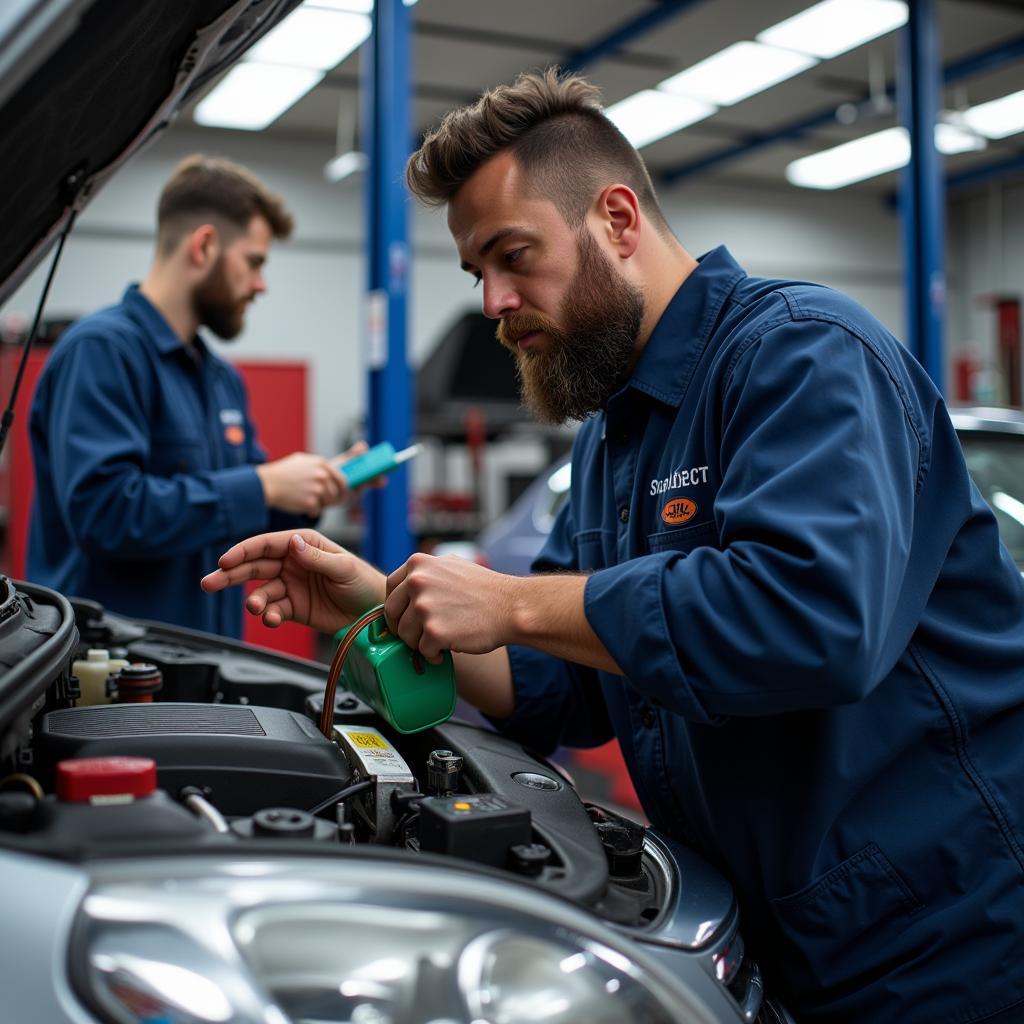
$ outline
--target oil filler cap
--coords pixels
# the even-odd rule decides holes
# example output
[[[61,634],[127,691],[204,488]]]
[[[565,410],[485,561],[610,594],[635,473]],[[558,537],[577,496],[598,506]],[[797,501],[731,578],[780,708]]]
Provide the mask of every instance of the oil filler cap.
[[[151,758],[119,756],[60,760],[56,767],[56,794],[59,799],[66,802],[80,802],[103,803],[126,802],[152,794],[156,788],[156,764]]]

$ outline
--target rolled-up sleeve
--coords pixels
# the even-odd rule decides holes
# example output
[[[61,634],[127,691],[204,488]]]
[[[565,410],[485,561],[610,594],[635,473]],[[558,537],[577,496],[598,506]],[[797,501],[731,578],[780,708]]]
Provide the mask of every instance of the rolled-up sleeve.
[[[885,677],[910,638],[915,609],[897,616],[911,544],[915,497],[922,465],[922,436],[882,355],[866,340],[835,321],[806,319],[773,327],[737,353],[722,393],[721,481],[714,505],[715,530],[704,534],[711,544],[644,556],[595,573],[588,579],[584,600],[587,619],[635,687],[663,706],[694,721],[712,723],[731,715],[759,715],[833,706],[859,700]]]
[[[587,748],[600,745],[613,737],[613,731],[596,670],[560,659],[528,647],[510,646],[508,650],[515,696],[515,710],[507,719],[489,719],[499,731],[543,754],[550,753],[559,746]],[[578,569],[572,541],[572,521],[571,504],[567,501],[560,510],[548,539],[532,567],[537,574]]]

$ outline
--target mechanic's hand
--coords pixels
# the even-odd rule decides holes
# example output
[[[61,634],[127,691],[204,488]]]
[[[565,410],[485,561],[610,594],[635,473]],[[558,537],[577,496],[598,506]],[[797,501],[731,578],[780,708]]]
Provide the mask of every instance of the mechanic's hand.
[[[457,556],[435,556],[416,554],[388,577],[385,610],[389,628],[409,646],[418,650],[430,663],[439,664],[443,650],[477,654],[487,653],[507,643],[512,633],[513,594],[515,578],[495,572]]]
[[[323,508],[343,501],[348,495],[347,482],[331,460],[315,454],[304,452],[295,452],[283,458],[254,467],[262,483],[267,506],[284,512],[314,517],[319,516]]]
[[[384,575],[364,561],[312,529],[262,534],[241,542],[224,553],[218,561],[220,568],[202,579],[201,587],[209,593],[252,580],[263,581],[246,598],[246,609],[272,628],[288,620],[311,626],[320,631],[332,634],[384,600]]]

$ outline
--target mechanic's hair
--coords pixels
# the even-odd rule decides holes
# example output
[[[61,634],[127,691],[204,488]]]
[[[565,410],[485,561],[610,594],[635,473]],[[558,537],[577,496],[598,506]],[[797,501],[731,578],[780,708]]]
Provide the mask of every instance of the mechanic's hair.
[[[226,159],[194,154],[185,158],[177,165],[162,191],[158,206],[158,247],[161,254],[167,255],[178,245],[184,235],[206,221],[213,223],[222,230],[244,232],[255,215],[260,215],[267,221],[275,238],[286,239],[292,234],[294,219],[281,197],[270,190],[247,168]]]
[[[510,150],[523,171],[530,194],[550,198],[570,226],[579,229],[595,196],[610,183],[622,183],[634,190],[642,210],[661,233],[670,233],[648,172],[640,155],[601,110],[599,89],[577,74],[561,75],[555,66],[540,73],[522,73],[512,85],[501,85],[483,93],[476,102],[447,113],[438,127],[428,132],[406,167],[406,181],[411,192],[428,206],[446,205],[479,167],[501,151]]]

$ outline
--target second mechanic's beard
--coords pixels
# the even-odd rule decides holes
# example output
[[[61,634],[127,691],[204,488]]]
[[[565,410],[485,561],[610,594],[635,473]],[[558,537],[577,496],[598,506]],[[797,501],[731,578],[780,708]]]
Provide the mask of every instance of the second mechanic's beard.
[[[633,354],[645,310],[642,293],[622,277],[586,230],[581,230],[578,244],[579,266],[565,298],[561,312],[562,329],[544,316],[529,313],[509,315],[500,322],[497,333],[500,343],[515,353],[523,401],[532,414],[544,423],[562,424],[571,420],[582,420],[599,409],[622,383]],[[544,331],[551,343],[543,350],[520,350],[514,340],[531,331]]]
[[[248,299],[240,300],[232,294],[222,256],[220,257],[208,276],[196,289],[193,295],[193,303],[198,320],[220,338],[224,340],[231,340],[237,337],[244,325],[244,315]]]

